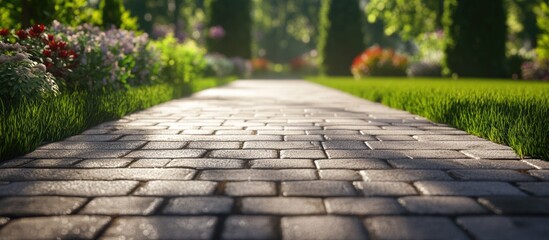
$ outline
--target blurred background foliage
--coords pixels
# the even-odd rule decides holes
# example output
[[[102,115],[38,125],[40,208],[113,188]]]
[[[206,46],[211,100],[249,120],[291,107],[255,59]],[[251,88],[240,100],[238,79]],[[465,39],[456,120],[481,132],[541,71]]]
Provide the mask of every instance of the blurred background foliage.
[[[321,11],[322,4],[331,0],[157,0],[153,1],[141,0],[0,0],[0,20],[2,27],[12,28],[27,27],[36,23],[49,23],[55,19],[67,25],[75,26],[85,22],[106,28],[113,26],[147,33],[155,40],[172,34],[179,41],[190,40],[213,51],[248,58],[261,58],[276,66],[293,62],[300,63],[299,59],[306,59],[318,64],[318,57],[323,55],[319,48],[323,43],[323,36],[346,34],[336,31],[331,34],[322,34],[323,29]],[[362,35],[359,40],[367,47],[377,45],[383,48],[391,49],[410,56],[411,62],[432,65],[433,69],[444,69],[447,75],[498,77],[519,76],[523,62],[537,58],[548,59],[549,23],[547,0],[493,0],[487,1],[467,0],[357,0],[361,14],[361,19],[349,20],[349,26],[360,22]],[[484,72],[471,70],[475,61],[469,61],[473,56],[498,62]],[[209,27],[224,25],[226,32],[224,39],[213,41],[208,36]],[[356,1],[340,0],[346,5]],[[213,6],[220,6],[217,12]],[[345,46],[341,44],[335,51]],[[232,39],[235,34],[241,36]]]

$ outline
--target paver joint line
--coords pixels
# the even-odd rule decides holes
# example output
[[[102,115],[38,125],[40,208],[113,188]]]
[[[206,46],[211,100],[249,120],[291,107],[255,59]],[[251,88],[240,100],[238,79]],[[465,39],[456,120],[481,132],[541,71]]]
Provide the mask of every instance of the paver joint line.
[[[146,238],[239,239],[385,239],[545,239],[549,233],[549,163],[534,159],[521,159],[509,148],[400,110],[393,109],[318,85],[299,80],[241,80],[224,87],[207,90],[186,98],[171,101],[92,128],[80,134],[55,143],[50,143],[22,157],[0,163],[0,238],[18,239],[47,238],[117,238],[140,239]]]

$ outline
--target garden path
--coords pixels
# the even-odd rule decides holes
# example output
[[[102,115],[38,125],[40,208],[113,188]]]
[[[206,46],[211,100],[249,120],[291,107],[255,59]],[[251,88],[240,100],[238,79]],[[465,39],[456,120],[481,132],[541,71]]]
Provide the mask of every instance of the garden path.
[[[23,157],[0,163],[0,238],[7,239],[124,237],[138,239],[150,238],[227,239],[418,239],[546,239],[549,233],[549,162],[532,159],[519,159],[510,148],[481,139],[443,124],[437,124],[407,112],[393,109],[304,81],[294,80],[241,80],[220,88],[207,90],[189,97],[168,102],[127,116],[117,121],[105,123],[62,141],[45,145]]]

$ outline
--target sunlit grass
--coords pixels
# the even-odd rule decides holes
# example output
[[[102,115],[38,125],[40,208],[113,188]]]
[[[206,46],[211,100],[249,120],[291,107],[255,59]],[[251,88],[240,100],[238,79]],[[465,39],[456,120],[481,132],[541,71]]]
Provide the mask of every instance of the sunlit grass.
[[[229,79],[222,80],[211,78],[192,81],[188,84],[179,86],[167,85],[144,86],[130,89],[126,91],[114,91],[98,93],[79,92],[67,93],[46,101],[22,103],[16,107],[9,109],[0,107],[0,160],[8,159],[31,151],[45,142],[57,141],[66,137],[77,134],[90,127],[105,121],[117,119],[136,111],[143,109],[208,88],[217,86],[231,80]]]
[[[520,155],[549,159],[549,84],[541,82],[531,82],[507,80],[477,79],[418,79],[396,78],[370,78],[362,80],[356,80],[349,78],[334,78],[316,77],[308,79],[314,82],[344,91],[363,98],[381,103],[394,108],[401,109],[423,116],[436,122],[446,123],[475,135],[479,136],[510,146]]]

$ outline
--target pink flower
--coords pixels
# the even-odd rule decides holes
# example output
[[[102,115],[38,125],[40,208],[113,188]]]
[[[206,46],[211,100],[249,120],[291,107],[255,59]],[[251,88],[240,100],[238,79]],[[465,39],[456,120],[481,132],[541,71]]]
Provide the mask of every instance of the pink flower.
[[[214,26],[210,27],[209,32],[209,37],[213,39],[219,39],[224,37],[225,35],[225,31],[223,27],[219,25]]]

